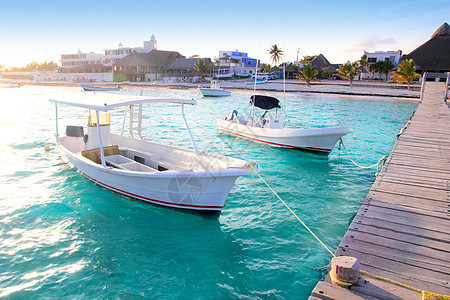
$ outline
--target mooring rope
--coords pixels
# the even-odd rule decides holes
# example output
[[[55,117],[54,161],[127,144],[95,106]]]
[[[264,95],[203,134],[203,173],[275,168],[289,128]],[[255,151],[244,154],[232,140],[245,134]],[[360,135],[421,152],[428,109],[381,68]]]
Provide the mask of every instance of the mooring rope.
[[[313,236],[333,257],[335,256],[334,254],[314,233],[297,215],[286,203],[273,189],[264,179],[260,174],[253,169],[253,166],[252,168],[253,170],[264,183],[272,192],[283,204],[291,213]]]
[[[336,256],[317,236],[298,216],[287,204],[264,179],[254,168],[254,163],[250,163],[244,167],[250,169],[251,176],[255,176],[252,174],[256,173],[263,182],[291,213],[295,217],[313,236],[335,259]],[[363,270],[359,270],[360,273],[365,274],[371,277],[391,283],[417,292],[422,294],[422,300],[431,299],[435,298],[445,300],[450,300],[450,296],[434,293],[429,292],[410,286],[401,283],[391,279],[372,274],[368,272]],[[331,271],[327,273],[334,281],[343,286],[348,286],[353,285],[346,282],[341,281],[333,276]],[[383,160],[383,157],[378,163],[372,166],[373,167]],[[318,270],[323,268],[314,268]]]
[[[339,145],[339,149],[340,149],[342,145],[342,148],[349,159],[354,165],[360,168],[364,169],[368,169],[372,168],[376,166],[377,167],[376,178],[381,171],[384,165],[386,160],[388,157],[388,155],[386,155],[380,158],[377,163],[373,164],[374,165],[364,166],[359,164],[352,159],[347,151],[343,142],[342,138],[340,138],[339,141],[340,141]]]

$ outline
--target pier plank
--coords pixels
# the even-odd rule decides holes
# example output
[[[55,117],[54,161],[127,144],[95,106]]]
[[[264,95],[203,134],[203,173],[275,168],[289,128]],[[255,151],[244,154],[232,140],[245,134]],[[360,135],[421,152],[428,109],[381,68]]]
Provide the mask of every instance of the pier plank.
[[[441,294],[447,295],[450,293],[450,289],[447,285],[449,276],[439,272],[434,272],[415,266],[405,264],[400,262],[396,262],[379,256],[375,256],[371,254],[358,252],[357,250],[347,250],[344,255],[351,255],[349,256],[359,257],[363,256],[364,260],[360,262],[360,269],[378,276],[387,278],[412,287],[430,292],[435,292]]]
[[[359,229],[358,224],[394,230],[429,238],[448,243],[450,242],[450,232],[447,231],[445,232],[427,229],[415,226],[411,226],[396,222],[398,220],[382,220],[375,218],[371,218],[364,216],[360,216],[356,215],[354,219],[352,224],[348,227],[355,230]],[[444,255],[445,259],[448,256]]]
[[[426,82],[422,101],[419,105],[409,124],[397,141],[380,173],[337,249],[336,255],[344,255],[357,257],[363,270],[422,290],[450,296],[450,109],[442,102],[445,83],[433,82]],[[367,299],[421,299],[421,293],[360,273],[360,281],[349,290],[331,286],[329,277],[317,285],[318,291],[324,292],[325,296],[312,293],[314,297],[321,299],[352,299],[351,296]]]
[[[447,263],[445,259],[438,259],[434,257],[430,257],[429,255],[423,255],[423,253],[415,253],[407,250],[408,248],[389,247],[385,245],[381,245],[375,244],[365,240],[358,240],[358,244],[351,249],[358,251],[361,253],[370,253],[377,254],[395,261],[400,261],[409,264],[417,265],[417,266],[425,268],[431,268],[434,270],[439,271],[444,273],[448,272]],[[344,254],[348,254],[347,248],[347,244],[352,242],[352,240],[344,239],[343,242],[344,242],[343,246],[339,246],[338,253]],[[410,247],[411,251],[415,248]]]

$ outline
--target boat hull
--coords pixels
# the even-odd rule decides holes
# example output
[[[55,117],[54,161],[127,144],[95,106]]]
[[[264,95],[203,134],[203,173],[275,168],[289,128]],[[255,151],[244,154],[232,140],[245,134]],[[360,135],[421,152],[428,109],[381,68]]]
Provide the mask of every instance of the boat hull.
[[[255,127],[239,124],[233,121],[218,119],[217,124],[218,130],[223,133],[236,136],[272,146],[279,147],[304,150],[325,153],[329,153],[340,138],[349,132],[349,128],[344,126],[338,127],[334,127],[307,129],[283,128],[279,129]]]
[[[258,79],[257,81],[256,79],[256,84],[263,84],[267,83],[268,80],[266,79]],[[248,85],[253,85],[255,84],[255,80],[248,80],[243,82],[245,83],[243,84]]]
[[[199,89],[204,97],[223,97],[230,96],[232,92],[221,89],[203,88],[199,88]]]
[[[86,85],[80,85],[81,88],[85,91],[118,91],[122,88],[118,87],[98,87]]]
[[[60,143],[58,145],[71,165],[75,167],[81,174],[94,183],[114,192],[130,197],[155,204],[176,208],[200,211],[213,211],[220,212],[224,205],[227,196],[234,183],[238,177],[249,174],[249,170],[244,168],[233,168],[218,170],[198,172],[190,171],[177,172],[169,171],[160,172],[156,171],[152,173],[142,172],[132,172],[111,167],[104,167],[100,164],[95,163],[78,153],[74,153]],[[143,141],[139,141],[140,144],[147,143]],[[181,148],[174,151],[184,151]],[[213,156],[210,160],[214,160]]]

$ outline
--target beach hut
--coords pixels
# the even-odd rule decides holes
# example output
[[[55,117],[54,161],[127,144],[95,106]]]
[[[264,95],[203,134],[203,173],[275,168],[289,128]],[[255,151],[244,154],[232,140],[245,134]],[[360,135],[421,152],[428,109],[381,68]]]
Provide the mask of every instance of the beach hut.
[[[114,81],[129,81],[133,82],[138,81],[146,81],[155,80],[164,73],[165,68],[174,62],[176,58],[184,58],[179,52],[158,50],[154,49],[148,53],[132,53],[119,60],[117,63],[113,65],[114,75]]]
[[[199,74],[194,73],[194,66],[199,62],[199,58],[178,58],[165,69],[165,76],[164,74],[165,81],[186,81],[193,82],[196,77],[198,80]],[[203,58],[206,65],[211,67],[212,71],[212,62],[210,58]],[[207,74],[202,74],[205,75]]]
[[[277,78],[282,79],[284,78],[283,70],[284,69],[276,66],[275,66],[270,69],[271,74],[272,73],[275,73],[277,77]]]
[[[310,63],[313,67],[314,66],[317,71],[326,71],[323,69],[329,68],[327,67],[331,66],[330,62],[327,60],[323,54],[320,54],[314,58]]]
[[[433,73],[441,73],[450,72],[450,27],[447,23],[443,23],[433,34],[429,40],[408,54],[403,56],[400,60],[408,59],[412,59],[415,63],[418,73],[430,72]]]

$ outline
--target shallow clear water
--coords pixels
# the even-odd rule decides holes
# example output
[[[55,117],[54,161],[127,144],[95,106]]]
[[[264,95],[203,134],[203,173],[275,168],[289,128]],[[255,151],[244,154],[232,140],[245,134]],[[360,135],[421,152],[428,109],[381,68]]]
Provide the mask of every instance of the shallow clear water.
[[[0,296],[15,298],[47,297],[56,298],[132,298],[139,296],[154,298],[247,298],[306,299],[323,273],[316,270],[329,262],[330,256],[257,178],[241,177],[232,188],[220,218],[212,218],[125,199],[90,183],[67,165],[52,144],[55,124],[54,106],[46,99],[70,92],[79,92],[79,88],[25,86],[19,89],[0,89],[1,109],[0,116]],[[356,212],[374,180],[374,169],[358,169],[336,147],[328,157],[293,150],[279,149],[219,134],[215,127],[215,118],[223,118],[233,108],[245,113],[250,94],[234,92],[229,98],[201,98],[195,89],[187,91],[154,89],[145,91],[145,95],[197,98],[200,105],[186,108],[187,117],[200,149],[250,160],[259,160],[264,171],[262,175],[299,216],[333,250],[337,248],[352,215]],[[330,96],[303,96],[291,94],[286,98],[291,125],[305,127],[345,125],[350,127],[350,133],[343,138],[351,157],[362,164],[370,165],[392,150],[396,135],[416,108],[416,104],[375,100],[359,100]],[[146,108],[149,119],[145,120],[144,136],[149,139],[186,147],[192,147],[177,106],[158,105]],[[70,125],[85,124],[85,112],[62,107],[61,117],[70,117]],[[52,150],[45,152],[45,145],[52,145]],[[138,94],[138,89],[123,92]]]

